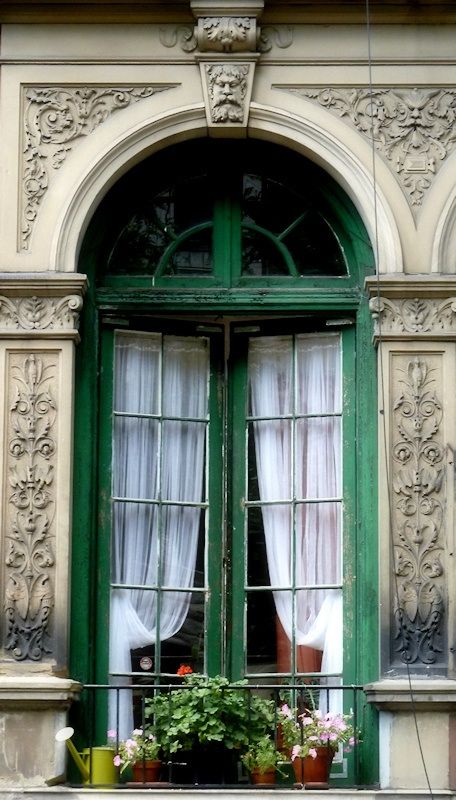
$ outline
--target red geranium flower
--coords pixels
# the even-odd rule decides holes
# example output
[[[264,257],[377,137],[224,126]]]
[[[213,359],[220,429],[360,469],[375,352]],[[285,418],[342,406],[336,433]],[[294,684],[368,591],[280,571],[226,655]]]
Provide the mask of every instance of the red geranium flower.
[[[183,664],[181,664],[176,673],[179,676],[184,676],[188,674],[192,674],[193,672],[192,668],[190,666]]]

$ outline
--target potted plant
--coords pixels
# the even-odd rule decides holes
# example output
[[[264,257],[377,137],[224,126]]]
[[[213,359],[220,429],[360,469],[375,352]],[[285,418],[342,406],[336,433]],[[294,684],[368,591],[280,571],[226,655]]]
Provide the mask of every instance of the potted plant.
[[[316,708],[306,709],[301,713],[285,704],[279,708],[279,719],[284,744],[289,748],[295,774],[297,781],[307,786],[312,785],[319,788],[327,788],[333,756],[342,744],[348,750],[356,744],[356,739],[352,714],[342,714],[329,711],[325,713]]]
[[[251,782],[257,784],[271,784],[275,783],[277,766],[283,761],[283,756],[277,749],[274,741],[270,736],[266,735],[256,741],[251,743],[247,751],[241,755],[241,760],[244,765],[250,774]]]
[[[131,766],[134,781],[142,783],[155,782],[159,780],[161,768],[161,745],[152,730],[139,728],[134,730],[129,738],[125,740],[117,740],[117,733],[114,729],[108,731],[108,740],[116,746],[116,754],[113,760],[114,765],[120,769],[120,775]]]
[[[186,763],[190,766],[181,782],[200,783],[236,783],[238,758],[248,749],[250,743],[273,731],[274,719],[274,704],[272,700],[253,694],[249,691],[247,681],[230,682],[222,676],[209,677],[193,672],[184,665],[178,671],[184,683],[177,688],[170,686],[146,700],[146,718],[150,719],[161,741],[164,753],[174,762]]]

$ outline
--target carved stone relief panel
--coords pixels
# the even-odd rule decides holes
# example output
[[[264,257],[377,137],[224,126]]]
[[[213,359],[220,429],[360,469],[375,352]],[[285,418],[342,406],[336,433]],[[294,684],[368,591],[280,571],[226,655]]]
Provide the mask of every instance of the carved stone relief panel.
[[[434,176],[447,158],[455,149],[454,121],[456,112],[456,90],[452,88],[381,88],[367,89],[342,87],[322,88],[282,87],[311,100],[346,120],[368,139],[394,171],[413,210],[418,210]]]
[[[51,613],[55,602],[55,509],[56,505],[55,476],[57,453],[57,428],[56,419],[59,411],[57,399],[58,353],[54,351],[11,352],[7,354],[6,374],[8,378],[7,405],[8,421],[6,432],[6,465],[8,480],[5,498],[4,524],[5,612],[6,623],[5,648],[18,662],[26,659],[37,661],[52,653]]]
[[[391,634],[391,665],[400,668],[409,663],[415,672],[437,669],[445,670],[447,661],[446,642],[448,621],[445,528],[445,505],[447,493],[443,407],[443,361],[441,353],[429,351],[419,353],[391,353],[390,422],[390,495],[389,499],[393,557],[391,587],[391,603],[393,618]]]
[[[200,64],[208,127],[213,130],[219,128],[221,135],[227,135],[228,131],[238,128],[246,128],[253,80],[254,63],[223,62],[212,63],[204,62]]]
[[[24,251],[30,249],[30,240],[41,204],[51,184],[55,171],[60,169],[68,154],[80,139],[89,135],[112,114],[156,93],[173,87],[164,85],[152,86],[120,86],[114,87],[98,86],[73,86],[23,87],[23,126],[22,187],[18,249]]]
[[[0,295],[0,333],[10,334],[14,332],[19,333],[49,333],[54,336],[58,331],[60,336],[66,335],[76,339],[79,322],[79,313],[82,307],[82,296],[75,294],[62,297],[46,297],[40,296],[18,297],[9,297]]]
[[[456,334],[456,297],[448,297],[444,299],[430,299],[421,297],[402,299],[393,299],[375,296],[370,299],[370,308],[374,321],[374,334],[376,338],[396,338],[400,335],[413,335],[414,339],[419,336],[423,338],[454,338]]]
[[[201,49],[201,39],[197,37],[197,30],[195,27],[179,25],[180,26],[168,26],[160,28],[159,33],[159,40],[164,47],[171,48],[179,46],[183,52],[190,53],[194,52],[198,47]],[[293,27],[286,25],[279,25],[275,26],[262,26],[256,34],[256,41],[251,50],[257,50],[262,53],[268,53],[275,47],[282,49],[290,47],[293,41]],[[227,52],[224,48],[207,47],[210,50],[218,49],[222,51]],[[253,43],[252,33],[250,36],[249,45]],[[233,46],[232,52],[237,52]],[[241,52],[241,47],[237,51]]]

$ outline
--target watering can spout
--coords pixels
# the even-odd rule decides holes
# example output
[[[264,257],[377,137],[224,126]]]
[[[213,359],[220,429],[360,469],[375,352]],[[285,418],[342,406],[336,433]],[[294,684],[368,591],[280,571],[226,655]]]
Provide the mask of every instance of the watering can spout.
[[[77,750],[71,739],[74,733],[74,729],[71,727],[65,727],[57,732],[55,736],[56,741],[65,741],[67,747],[72,757],[82,776],[84,782],[88,782],[90,778],[90,771],[84,762],[81,756]]]

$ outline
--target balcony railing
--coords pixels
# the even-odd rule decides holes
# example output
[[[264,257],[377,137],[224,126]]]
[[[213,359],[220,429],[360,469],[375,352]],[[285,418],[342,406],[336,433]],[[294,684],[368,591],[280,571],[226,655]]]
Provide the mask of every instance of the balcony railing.
[[[155,786],[159,788],[206,788],[223,786],[227,788],[256,788],[250,772],[241,756],[254,743],[259,731],[258,716],[262,714],[257,702],[265,700],[272,714],[267,732],[279,755],[274,784],[260,787],[273,789],[301,787],[303,778],[291,759],[291,745],[286,740],[282,709],[285,704],[296,712],[302,744],[305,736],[305,724],[299,723],[299,715],[317,711],[324,721],[327,712],[349,714],[355,731],[356,744],[349,746],[340,745],[334,753],[329,779],[329,788],[362,788],[374,786],[372,752],[376,745],[376,725],[375,712],[367,703],[362,687],[355,685],[332,686],[302,683],[298,684],[264,684],[224,687],[219,691],[238,708],[243,708],[244,744],[230,748],[230,726],[240,724],[230,719],[230,711],[221,712],[229,733],[220,741],[206,742],[189,748],[190,737],[181,741],[173,733],[177,713],[180,723],[185,716],[185,701],[181,708],[182,692],[196,692],[195,687],[184,684],[163,685],[85,685],[81,693],[80,701],[72,707],[70,722],[75,731],[70,746],[74,757],[68,762],[67,785],[92,787],[107,784],[120,788]],[[146,769],[146,758],[138,759],[139,772],[134,775],[130,766],[122,769],[117,756],[122,755],[123,743],[131,731],[119,735],[116,731],[122,731],[122,710],[127,705],[132,712],[133,728],[149,731],[167,739],[160,756],[161,764],[159,775],[151,781]],[[210,696],[198,699],[201,729],[205,727],[205,703],[209,708],[209,726],[216,720],[212,717]],[[154,700],[160,696],[159,711],[154,712]],[[82,755],[83,768],[75,753],[75,749]],[[232,730],[234,741],[242,731]],[[111,739],[106,737],[110,728]]]

